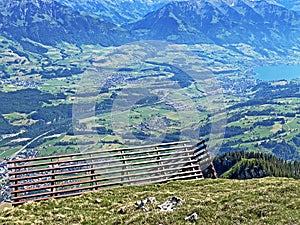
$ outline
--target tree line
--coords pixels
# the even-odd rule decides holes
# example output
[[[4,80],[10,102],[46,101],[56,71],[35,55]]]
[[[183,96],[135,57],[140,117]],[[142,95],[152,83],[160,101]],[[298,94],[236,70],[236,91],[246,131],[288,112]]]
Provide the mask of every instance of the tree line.
[[[233,179],[245,179],[266,177],[268,176],[293,178],[300,179],[300,161],[287,161],[283,159],[280,159],[270,154],[255,152],[251,152],[237,151],[235,152],[231,152],[225,153],[216,157],[213,161],[214,165],[219,176],[221,177]]]

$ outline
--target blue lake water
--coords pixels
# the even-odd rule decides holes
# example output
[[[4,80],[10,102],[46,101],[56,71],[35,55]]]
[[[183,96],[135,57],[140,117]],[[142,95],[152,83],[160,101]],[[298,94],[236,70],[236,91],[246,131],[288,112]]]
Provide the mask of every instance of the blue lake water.
[[[256,74],[255,78],[266,81],[285,80],[290,80],[298,78],[300,78],[300,65],[277,65],[273,66],[266,66],[256,67],[255,66],[254,71],[257,75]]]

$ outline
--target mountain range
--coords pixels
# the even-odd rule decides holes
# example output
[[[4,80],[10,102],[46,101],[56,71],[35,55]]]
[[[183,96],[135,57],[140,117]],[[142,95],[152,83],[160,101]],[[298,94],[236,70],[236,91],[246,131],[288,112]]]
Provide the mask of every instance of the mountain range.
[[[277,3],[282,5],[288,8],[289,9],[291,9],[295,11],[300,12],[300,1],[298,0],[276,0]]]
[[[219,44],[238,43],[247,43],[256,46],[276,49],[287,46],[297,44],[299,39],[300,16],[295,12],[280,6],[261,1],[249,5],[244,1],[236,1],[235,4],[229,5],[224,1],[218,0],[212,1],[201,1],[173,2],[154,12],[147,15],[141,20],[135,23],[128,25],[126,28],[132,32],[140,39],[152,39],[167,40],[172,42],[193,44],[198,43],[206,43],[211,42]],[[167,28],[164,24],[168,24]]]
[[[99,16],[105,20],[117,24],[124,24],[130,22],[136,21],[143,18],[144,16],[150,12],[157,10],[164,5],[172,1],[170,0],[119,0],[117,1],[103,0],[58,0],[57,1],[66,6],[70,7],[74,10],[84,12],[88,14],[93,14]]]
[[[0,34],[7,38],[22,42],[27,38],[46,45],[53,45],[64,41],[78,45],[85,44],[99,44],[103,46],[113,46],[140,40],[159,40],[185,44],[214,43],[221,45],[236,43],[246,43],[258,49],[270,49],[279,53],[284,52],[286,48],[298,47],[300,36],[300,16],[297,12],[271,1],[230,0],[172,1],[152,1],[140,0],[132,2],[124,0],[117,4],[108,0],[86,1],[79,0],[73,1],[36,0],[30,1],[2,0],[0,4]]]
[[[79,45],[83,43],[98,44],[105,46],[117,44],[121,44],[120,40],[127,39],[122,36],[126,35],[126,31],[124,31],[119,27],[109,22],[103,20],[99,18],[95,18],[89,15],[82,15],[77,11],[62,5],[55,1],[42,0],[28,1],[17,1],[5,0],[1,5],[0,21],[1,27],[1,35],[14,40],[21,41],[25,38],[28,38],[36,42],[39,42],[43,44],[50,45],[64,41],[77,44]]]

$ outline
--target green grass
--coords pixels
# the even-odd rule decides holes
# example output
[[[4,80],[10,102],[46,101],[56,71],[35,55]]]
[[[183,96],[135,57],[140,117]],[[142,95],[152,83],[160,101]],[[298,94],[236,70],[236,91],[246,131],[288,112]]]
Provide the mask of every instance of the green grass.
[[[17,146],[13,148],[6,147],[4,148],[0,148],[0,159],[3,159],[7,157],[11,157],[11,155],[15,154],[21,147],[22,146]]]
[[[299,224],[300,218],[300,180],[281,178],[262,178],[264,179],[240,180],[232,180],[220,179],[216,180],[180,181],[163,184],[127,187],[104,190],[85,194],[81,196],[56,200],[52,199],[37,203],[30,202],[14,209],[10,209],[0,213],[0,224],[61,224],[65,225],[70,224],[148,224],[193,224],[183,219],[189,214],[196,211],[200,217],[195,224]],[[157,208],[157,206],[173,196],[181,197],[184,201],[183,206],[179,206],[172,212],[160,212]],[[143,212],[135,207],[133,203],[150,196],[156,197],[157,202],[149,206],[149,212]],[[122,207],[123,212],[119,212]]]

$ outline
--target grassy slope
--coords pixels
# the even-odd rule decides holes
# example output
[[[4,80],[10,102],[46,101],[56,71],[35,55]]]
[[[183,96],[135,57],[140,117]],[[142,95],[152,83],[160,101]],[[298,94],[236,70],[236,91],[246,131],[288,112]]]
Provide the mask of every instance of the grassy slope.
[[[173,182],[165,184],[129,187],[118,188],[85,194],[79,197],[56,200],[51,200],[38,203],[28,203],[20,207],[2,212],[0,214],[0,224],[90,224],[165,224],[191,224],[184,219],[189,213],[197,212],[199,216],[199,220],[195,224],[299,224],[300,220],[300,180],[281,178],[262,178],[264,179],[240,180],[231,180],[221,179],[215,180],[185,181]],[[177,196],[181,198],[185,201],[183,205],[178,207],[175,211],[169,213],[161,212],[155,207],[173,196]],[[150,211],[146,212],[136,209],[134,203],[149,196],[156,196],[157,202],[150,206]],[[125,212],[123,213],[118,212],[122,207]],[[97,198],[101,202],[96,202]]]

